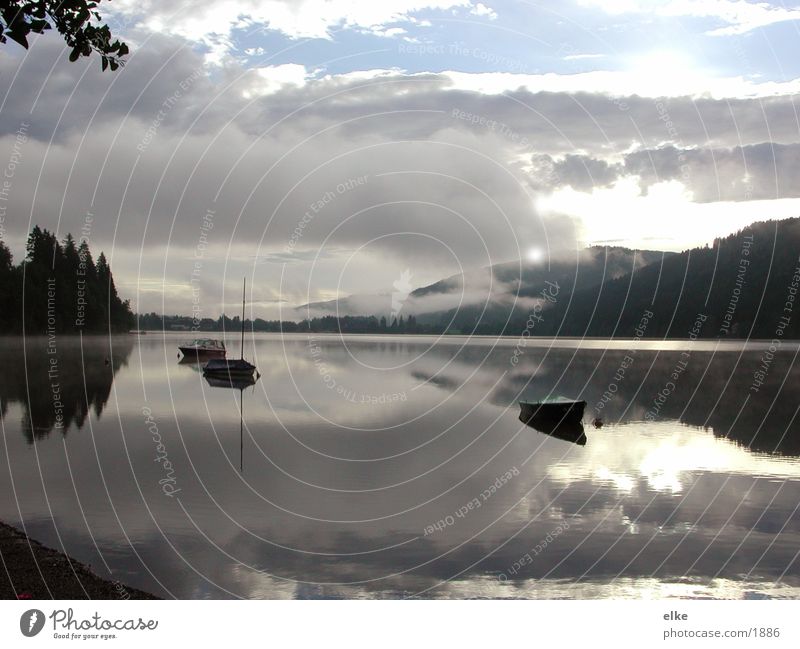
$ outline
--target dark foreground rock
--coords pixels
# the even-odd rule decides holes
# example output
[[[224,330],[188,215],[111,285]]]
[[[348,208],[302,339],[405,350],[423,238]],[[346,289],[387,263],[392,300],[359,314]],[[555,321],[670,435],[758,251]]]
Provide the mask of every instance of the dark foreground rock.
[[[26,536],[22,531],[0,522],[0,599],[159,599],[151,594],[100,578],[86,566],[62,553],[42,545]]]

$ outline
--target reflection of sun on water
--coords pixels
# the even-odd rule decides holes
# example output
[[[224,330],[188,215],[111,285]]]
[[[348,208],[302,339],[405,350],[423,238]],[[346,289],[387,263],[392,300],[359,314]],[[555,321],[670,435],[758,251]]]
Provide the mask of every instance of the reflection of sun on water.
[[[548,473],[551,478],[565,485],[582,480],[610,484],[619,492],[632,493],[642,477],[654,492],[681,494],[697,474],[706,473],[753,475],[786,480],[800,480],[800,464],[794,459],[753,452],[730,441],[713,435],[710,431],[688,427],[671,421],[653,423],[638,423],[634,426],[607,427],[595,434],[590,434],[584,454],[573,454],[549,468]]]
[[[756,593],[762,598],[797,599],[797,589],[782,583],[771,584],[760,581],[751,583],[726,579],[707,579],[687,577],[679,578],[674,581],[665,581],[661,579],[637,577],[618,577],[609,583],[597,582],[588,580],[575,583],[570,580],[550,579],[546,580],[534,579],[516,582],[509,581],[502,583],[490,575],[481,580],[480,597],[496,598],[525,596],[534,599],[682,599],[686,598],[703,599],[746,599]],[[476,582],[466,581],[450,581],[446,586],[433,592],[438,597],[475,598]]]

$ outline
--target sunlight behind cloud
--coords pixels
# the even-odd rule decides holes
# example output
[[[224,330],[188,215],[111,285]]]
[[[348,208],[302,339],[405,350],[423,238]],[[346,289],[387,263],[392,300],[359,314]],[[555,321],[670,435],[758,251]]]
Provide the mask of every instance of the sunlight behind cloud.
[[[633,57],[630,72],[634,78],[632,87],[637,88],[637,92],[652,96],[674,96],[682,94],[691,94],[702,93],[708,84],[709,78],[698,69],[697,64],[684,52],[666,50],[650,52],[637,57]]]
[[[784,199],[763,201],[695,203],[693,196],[680,181],[672,180],[651,185],[647,194],[642,194],[637,177],[627,176],[608,188],[596,188],[590,192],[582,192],[566,187],[537,199],[537,209],[544,215],[567,215],[580,220],[583,230],[583,239],[588,243],[609,242],[637,249],[660,249],[678,251],[711,243],[715,237],[735,231],[759,219],[772,218],[788,218],[800,213],[800,199]]]
[[[255,75],[251,77],[251,81],[242,92],[242,96],[246,99],[250,99],[254,97],[272,94],[287,86],[302,87],[310,76],[304,66],[299,64],[284,64],[282,65],[261,67],[254,70]]]

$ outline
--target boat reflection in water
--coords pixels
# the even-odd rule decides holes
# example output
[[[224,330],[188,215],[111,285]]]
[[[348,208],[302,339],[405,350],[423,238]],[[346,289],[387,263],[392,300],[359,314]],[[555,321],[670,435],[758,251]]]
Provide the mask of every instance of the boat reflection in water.
[[[240,460],[239,471],[243,472],[243,389],[254,386],[259,377],[245,376],[238,377],[232,376],[226,377],[204,374],[204,378],[210,387],[217,388],[235,389],[240,391],[239,405],[240,417]]]
[[[520,401],[520,421],[540,432],[555,438],[582,446],[586,444],[587,440],[582,423],[583,412],[586,405],[586,401],[574,401],[561,398],[536,402]]]

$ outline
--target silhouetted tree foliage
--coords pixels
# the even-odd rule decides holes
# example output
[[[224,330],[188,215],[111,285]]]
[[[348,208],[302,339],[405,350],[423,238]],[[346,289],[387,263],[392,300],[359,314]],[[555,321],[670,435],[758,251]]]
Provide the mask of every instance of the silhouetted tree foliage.
[[[666,258],[663,263],[653,263],[630,274],[573,293],[570,300],[559,300],[547,313],[539,331],[542,335],[597,336],[633,336],[644,312],[649,310],[654,314],[646,328],[645,337],[687,338],[701,315],[704,319],[699,336],[703,338],[800,338],[800,304],[794,304],[799,285],[796,277],[800,263],[800,219],[794,218],[777,221],[757,222],[738,232],[715,240],[712,247],[698,247]],[[525,326],[520,318],[511,323],[516,329]]]
[[[28,49],[28,36],[32,33],[41,33],[54,27],[61,34],[71,51],[69,57],[72,62],[83,56],[89,56],[94,52],[100,54],[103,71],[109,67],[115,71],[123,62],[123,57],[129,53],[128,45],[117,40],[112,41],[112,35],[108,26],[101,23],[102,19],[96,9],[99,3],[85,0],[0,0],[0,43],[6,43],[9,38]]]
[[[374,316],[323,316],[297,322],[291,321],[268,321],[260,318],[245,320],[245,330],[254,332],[315,333],[384,333],[388,331],[385,316],[379,320]],[[164,331],[208,331],[237,333],[241,330],[240,317],[230,318],[224,314],[216,319],[206,318],[195,320],[189,316],[171,315],[162,315],[153,312],[137,315],[138,328],[142,330]],[[426,327],[417,324],[416,318],[412,314],[404,326],[403,333],[441,333],[440,328],[433,325]]]
[[[23,333],[30,335],[53,333],[101,333],[127,331],[134,327],[135,320],[128,301],[122,301],[117,292],[110,266],[102,252],[95,266],[87,241],[82,241],[78,247],[70,233],[62,243],[48,230],[35,226],[28,237],[26,260],[14,267],[12,256],[6,245],[0,240],[0,333]]]

